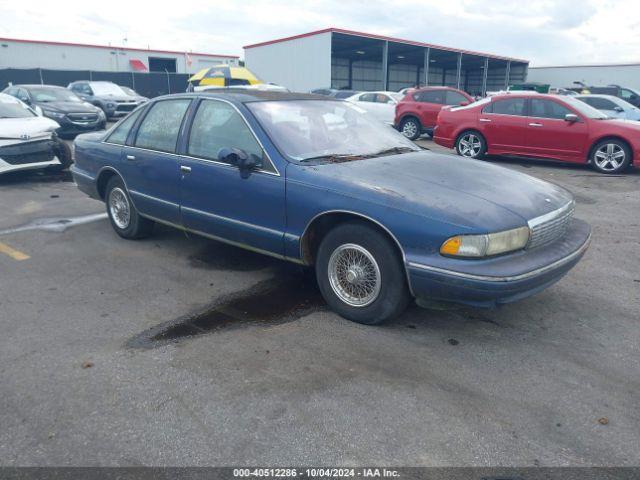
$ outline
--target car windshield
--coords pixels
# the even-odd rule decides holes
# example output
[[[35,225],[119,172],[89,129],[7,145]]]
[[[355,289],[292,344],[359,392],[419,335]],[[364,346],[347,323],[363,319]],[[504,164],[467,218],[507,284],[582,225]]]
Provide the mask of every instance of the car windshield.
[[[400,153],[420,150],[420,148],[393,129],[372,117],[359,107],[344,101],[302,100],[249,102],[248,106],[281,152],[294,162],[316,161],[341,162],[366,158],[392,153]]]
[[[29,91],[32,97],[35,102],[41,102],[45,103],[50,102],[72,102],[79,103],[83,101],[75,94],[67,89],[61,88],[30,87]]]
[[[119,87],[127,94],[131,96],[136,96],[138,95],[135,91],[128,87],[122,86]]]
[[[125,92],[117,85],[113,83],[105,82],[97,82],[91,84],[91,88],[94,94],[99,96],[106,95],[115,95],[120,96],[125,95]]]
[[[611,118],[607,116],[607,115],[576,98],[570,96],[566,96],[561,99],[580,113],[588,118],[595,119],[606,119]]]
[[[28,107],[24,104],[12,98],[4,98],[0,94],[0,118],[27,118],[36,116],[36,114]]]

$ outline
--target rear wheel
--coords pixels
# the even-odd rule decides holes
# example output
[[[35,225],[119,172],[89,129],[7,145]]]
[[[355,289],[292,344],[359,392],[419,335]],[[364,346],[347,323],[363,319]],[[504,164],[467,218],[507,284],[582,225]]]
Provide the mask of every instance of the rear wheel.
[[[132,202],[123,181],[120,177],[114,176],[109,181],[107,185],[105,199],[107,208],[107,212],[112,226],[118,235],[127,239],[136,239],[143,238],[151,234],[154,226],[154,222],[139,215]]]
[[[422,127],[417,119],[413,117],[410,117],[403,120],[400,125],[400,132],[407,138],[411,140],[415,140],[420,136]]]
[[[404,268],[394,246],[388,238],[377,230],[362,222],[350,222],[339,226],[329,232],[322,241],[318,250],[316,261],[316,274],[318,283],[323,296],[329,305],[335,312],[348,319],[363,324],[376,325],[400,315],[406,308],[410,300]]]
[[[602,173],[610,174],[614,173],[618,173],[625,170],[629,166],[631,159],[631,152],[628,146],[622,141],[614,139],[607,139],[600,142],[593,148],[593,152],[591,158],[591,162],[594,169]]]
[[[464,157],[471,158],[482,158],[486,152],[486,143],[481,134],[475,131],[466,131],[459,136],[456,142],[455,147],[458,154]]]

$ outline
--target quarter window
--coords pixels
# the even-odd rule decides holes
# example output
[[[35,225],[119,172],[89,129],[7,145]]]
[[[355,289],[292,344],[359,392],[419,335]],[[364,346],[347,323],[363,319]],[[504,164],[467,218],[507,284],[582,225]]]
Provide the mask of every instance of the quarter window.
[[[567,114],[573,113],[572,111],[556,102],[550,100],[531,98],[531,116],[533,117],[555,119],[564,119]]]
[[[262,158],[262,149],[244,120],[234,108],[226,103],[213,100],[205,100],[199,106],[192,124],[189,141],[188,154],[197,157],[218,161],[218,153],[223,148],[237,148],[243,150],[247,153]]]
[[[523,116],[525,111],[525,98],[510,98],[508,99],[502,99],[496,100],[490,104],[491,110],[487,110],[486,106],[484,112],[489,113],[508,115],[519,116]]]
[[[120,145],[124,145],[131,129],[136,120],[140,115],[143,109],[139,109],[128,116],[117,126],[107,139],[107,143],[112,143]]]
[[[190,99],[180,99],[178,100],[165,100],[156,102],[151,108],[139,127],[135,143],[137,147],[144,148],[172,153],[176,152],[176,145],[182,121],[186,111],[191,101]]]

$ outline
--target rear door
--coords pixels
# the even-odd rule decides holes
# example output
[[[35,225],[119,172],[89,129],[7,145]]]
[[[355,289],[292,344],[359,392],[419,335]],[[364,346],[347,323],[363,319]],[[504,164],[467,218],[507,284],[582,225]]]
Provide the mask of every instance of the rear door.
[[[179,205],[180,191],[179,157],[175,154],[184,118],[191,101],[190,97],[157,101],[146,111],[133,140],[132,145],[126,145],[123,149],[124,158],[122,164],[123,174],[130,194],[136,207],[142,214],[176,225],[180,225]]]
[[[586,123],[579,113],[572,110],[554,99],[542,98],[530,98],[527,135],[527,144],[529,152],[534,155],[571,161],[586,161],[584,150],[587,143],[588,128]],[[565,121],[566,114],[576,114],[580,119],[576,122]]]
[[[425,91],[420,91],[413,94],[416,105],[416,109],[420,120],[424,129],[433,129],[437,122],[437,117],[440,111],[445,104],[446,98],[446,90],[427,90]]]
[[[489,153],[497,152],[507,152],[515,154],[526,154],[526,135],[528,127],[526,113],[526,98],[520,97],[513,98],[497,98],[483,108],[478,119],[478,127],[486,139]]]
[[[185,153],[180,160],[181,178],[180,182],[182,222],[184,226],[194,231],[267,253],[282,255],[284,250],[283,240],[285,225],[285,180],[275,168],[244,118],[231,103],[215,99],[203,99],[198,106],[188,133],[188,142]],[[241,173],[238,167],[218,158],[218,154],[222,148],[236,148],[261,159],[261,166],[249,172]]]

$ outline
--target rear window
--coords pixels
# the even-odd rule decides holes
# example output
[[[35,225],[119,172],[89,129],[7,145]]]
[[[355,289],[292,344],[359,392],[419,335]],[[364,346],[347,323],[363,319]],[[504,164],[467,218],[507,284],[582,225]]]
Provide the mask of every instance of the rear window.
[[[488,113],[508,115],[523,116],[525,111],[526,98],[508,98],[506,99],[500,99],[492,101],[490,104],[483,109],[483,113]]]

